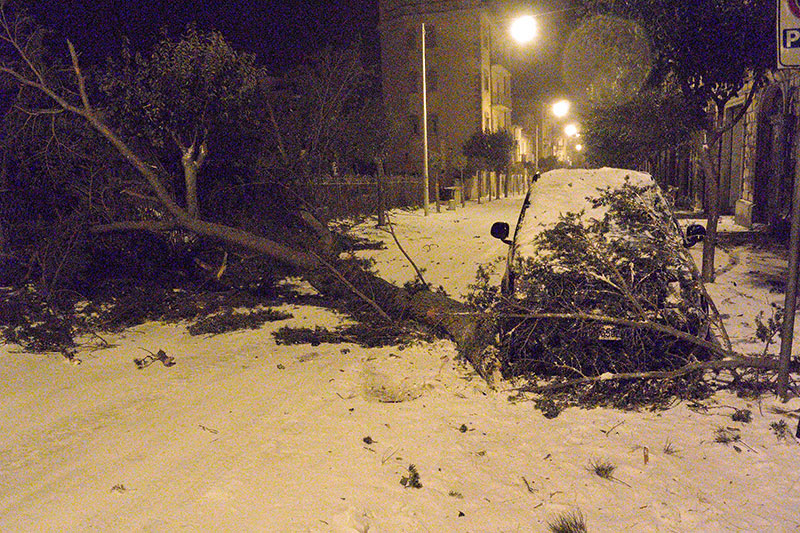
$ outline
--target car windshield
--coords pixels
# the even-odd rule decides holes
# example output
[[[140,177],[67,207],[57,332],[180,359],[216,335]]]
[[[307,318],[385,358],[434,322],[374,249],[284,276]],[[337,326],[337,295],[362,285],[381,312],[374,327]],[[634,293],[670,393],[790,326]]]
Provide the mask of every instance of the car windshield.
[[[559,169],[544,173],[531,187],[528,207],[522,222],[515,235],[516,257],[527,257],[534,254],[533,242],[543,228],[554,226],[563,214],[584,212],[584,218],[602,218],[606,207],[594,207],[586,198],[598,198],[602,190],[609,188],[621,188],[626,182],[639,186],[650,186],[656,184],[649,174],[625,169],[607,168],[598,169]]]

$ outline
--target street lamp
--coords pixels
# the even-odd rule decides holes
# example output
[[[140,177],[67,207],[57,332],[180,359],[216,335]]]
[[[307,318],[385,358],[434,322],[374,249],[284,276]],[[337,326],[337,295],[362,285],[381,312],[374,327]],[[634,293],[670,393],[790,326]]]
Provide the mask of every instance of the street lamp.
[[[578,135],[578,128],[576,124],[570,123],[571,124],[567,124],[564,128],[564,134],[568,137],[574,137]]]
[[[425,216],[429,216],[429,159],[428,155],[427,114],[427,93],[426,70],[426,44],[425,40],[426,36],[425,23],[421,23],[421,30],[422,66],[422,93],[423,115],[423,157],[424,161],[423,166],[423,207]]]
[[[524,15],[509,19],[505,19],[508,23],[508,30],[509,34],[516,43],[522,45],[526,44],[535,39],[538,33],[538,27],[536,19],[530,15]],[[492,92],[494,88],[492,80],[492,51],[490,46],[489,55],[489,110],[490,128],[494,129],[494,117]]]
[[[571,103],[568,99],[560,99],[551,104],[541,103],[537,105],[535,113],[536,119],[536,130],[535,141],[536,145],[535,154],[535,161],[537,173],[539,170],[539,164],[542,157],[542,149],[544,144],[545,138],[550,138],[552,135],[552,129],[554,122],[546,117],[547,112],[557,119],[562,119],[570,113]],[[546,124],[548,129],[547,134],[545,129]],[[575,133],[578,132],[576,127]],[[549,155],[556,155],[552,153]]]
[[[562,118],[566,116],[569,112],[571,105],[570,101],[563,99],[555,102],[552,106],[551,110],[553,115],[558,118]]]
[[[424,21],[421,25],[421,56],[422,76],[423,138],[423,201],[424,215],[429,216],[429,165],[428,142],[428,130],[427,125],[428,119],[427,104],[426,37],[425,24]],[[534,17],[527,15],[511,19],[509,27],[509,31],[513,39],[518,43],[523,44],[529,42],[535,38],[538,32],[537,24]],[[489,62],[489,112],[490,126],[493,122],[492,101],[492,85],[491,74],[492,68],[491,51],[490,49]]]
[[[533,40],[538,35],[538,27],[535,18],[529,15],[525,15],[512,20],[510,24],[509,30],[512,37],[518,44],[524,44]]]

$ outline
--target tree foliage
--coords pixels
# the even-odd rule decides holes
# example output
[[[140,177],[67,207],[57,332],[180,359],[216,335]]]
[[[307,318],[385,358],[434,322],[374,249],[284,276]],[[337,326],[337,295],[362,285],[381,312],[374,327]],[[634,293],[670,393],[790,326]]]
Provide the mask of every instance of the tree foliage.
[[[106,96],[107,120],[122,132],[132,137],[138,137],[155,147],[189,145],[195,140],[213,139],[222,135],[225,128],[242,128],[257,121],[255,98],[263,73],[254,63],[254,56],[237,53],[218,32],[204,33],[190,26],[179,40],[161,40],[147,56],[124,50],[121,59],[109,61],[107,69],[100,78],[100,89]]]
[[[28,277],[50,272],[48,285],[64,284],[65,278],[89,278],[91,254],[75,253],[92,239],[90,230],[117,244],[103,252],[131,250],[118,266],[143,263],[149,256],[170,250],[168,244],[193,247],[199,242],[193,232],[175,232],[175,217],[184,213],[201,220],[230,221],[284,240],[301,239],[300,232],[285,229],[299,226],[297,205],[313,205],[304,189],[290,186],[312,176],[330,154],[369,161],[383,148],[379,140],[382,109],[371,92],[369,73],[361,65],[358,50],[327,51],[283,79],[270,78],[252,55],[237,53],[218,32],[201,32],[191,27],[178,39],[163,38],[150,53],[124,53],[101,67],[85,69],[56,60],[58,53],[47,49],[46,33],[29,20],[3,11],[4,31],[3,80],[16,88],[14,105],[4,118],[1,231],[4,237],[3,272]],[[157,242],[133,244],[125,233],[106,233],[118,229],[147,230]],[[65,257],[87,259],[71,268]],[[21,55],[14,47],[13,39],[22,39]],[[68,242],[50,242],[61,234]],[[358,127],[367,124],[368,134]]]
[[[530,374],[571,377],[680,368],[691,356],[703,360],[712,357],[708,347],[688,340],[687,334],[705,340],[710,325],[701,284],[691,261],[682,245],[681,236],[657,187],[626,184],[619,188],[602,191],[599,197],[591,199],[593,206],[606,208],[599,219],[588,219],[581,213],[567,213],[554,225],[543,230],[533,243],[537,252],[516,266],[515,296],[498,300],[493,310],[508,318],[505,325],[507,346],[503,358],[505,372],[511,375]]]
[[[611,100],[599,103],[591,107],[585,116],[583,128],[584,139],[593,164],[600,166],[613,166],[623,168],[636,168],[650,156],[668,148],[673,148],[689,142],[691,138],[691,132],[698,127],[698,121],[703,119],[692,114],[691,109],[685,106],[681,95],[662,89],[653,89],[636,93],[626,101]]]
[[[178,40],[161,40],[148,55],[132,54],[125,49],[120,59],[110,60],[104,72],[98,76],[98,83],[105,109],[105,118],[119,133],[149,156],[150,162],[158,168],[165,185],[185,198],[188,204],[196,203],[198,194],[207,198],[218,187],[247,182],[253,174],[263,142],[263,101],[268,82],[265,72],[257,66],[252,55],[237,53],[218,32],[203,33],[190,26]],[[186,191],[197,187],[199,192]]]
[[[587,12],[612,14],[632,20],[643,27],[650,39],[653,58],[653,71],[650,82],[658,84],[671,74],[675,77],[687,103],[702,111],[710,101],[720,109],[741,90],[750,74],[757,79],[768,69],[774,67],[774,5],[768,2],[748,0],[702,0],[695,2],[685,2],[678,0],[586,0],[582,3]]]
[[[616,101],[623,101],[643,87],[651,69],[651,54],[647,36],[642,27],[632,21],[609,15],[589,16],[581,25],[571,33],[567,41],[562,58],[562,73],[565,81],[575,95],[591,102],[607,104]]]
[[[654,66],[651,83],[659,86],[664,80],[674,80],[680,90],[685,104],[695,116],[703,116],[710,104],[716,108],[716,116],[708,115],[702,126],[706,135],[693,134],[693,144],[702,164],[705,180],[705,194],[708,222],[702,262],[703,280],[713,281],[719,210],[719,174],[709,151],[721,138],[726,126],[724,109],[729,100],[741,92],[748,82],[752,81],[746,100],[738,116],[733,117],[734,122],[740,120],[752,101],[755,91],[764,80],[766,71],[775,66],[774,27],[775,6],[770,2],[753,0],[701,0],[689,3],[678,0],[585,0],[584,5],[591,13],[611,13],[633,20],[644,28],[650,38],[654,55]]]
[[[476,132],[466,141],[462,148],[462,153],[479,168],[499,172],[504,172],[510,164],[515,142],[510,133],[504,130],[494,132]]]
[[[305,62],[291,71],[279,82],[277,90],[271,92],[269,101],[271,126],[270,133],[273,156],[266,165],[273,172],[290,172],[296,179],[307,180],[319,174],[329,173],[334,162],[343,170],[366,163],[372,163],[375,158],[384,155],[391,124],[384,112],[376,87],[377,79],[373,70],[364,65],[361,51],[355,46],[340,50],[327,49],[309,56]]]

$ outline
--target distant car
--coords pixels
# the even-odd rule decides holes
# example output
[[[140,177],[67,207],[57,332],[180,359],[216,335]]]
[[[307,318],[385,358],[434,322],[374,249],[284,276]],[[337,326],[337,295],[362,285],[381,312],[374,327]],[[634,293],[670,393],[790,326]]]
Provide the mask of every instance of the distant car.
[[[533,370],[551,372],[566,369],[579,375],[640,369],[634,361],[646,357],[663,358],[664,364],[655,364],[649,368],[672,368],[684,356],[707,357],[675,337],[640,326],[646,323],[659,323],[707,340],[710,334],[706,297],[694,261],[685,249],[702,240],[706,229],[694,223],[683,232],[660,188],[649,174],[625,169],[555,169],[535,178],[525,198],[511,238],[511,226],[506,222],[493,223],[491,235],[510,245],[502,283],[500,308],[501,324],[511,350],[505,365],[512,374]]]

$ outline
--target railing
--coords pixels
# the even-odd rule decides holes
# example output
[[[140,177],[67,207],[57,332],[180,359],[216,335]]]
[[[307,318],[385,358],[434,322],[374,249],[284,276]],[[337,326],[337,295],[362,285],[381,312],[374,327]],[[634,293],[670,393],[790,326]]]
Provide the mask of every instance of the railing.
[[[303,186],[302,196],[319,210],[322,215],[327,219],[375,215],[382,203],[386,210],[401,207],[418,207],[422,200],[422,184],[420,178],[409,176],[384,176],[380,181],[373,175],[346,175],[344,176],[323,176]]]

